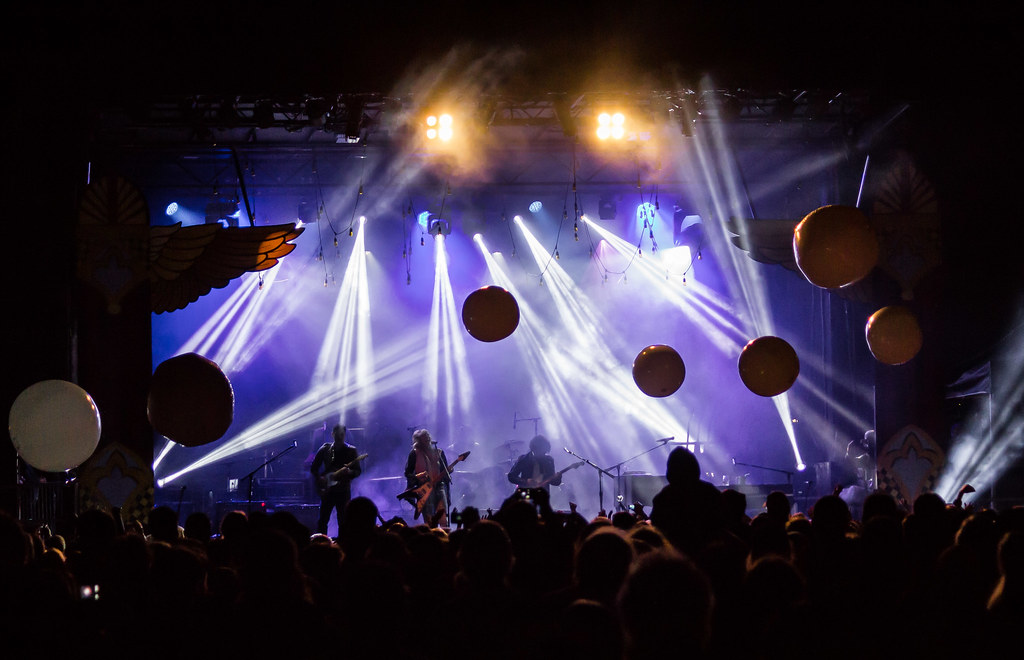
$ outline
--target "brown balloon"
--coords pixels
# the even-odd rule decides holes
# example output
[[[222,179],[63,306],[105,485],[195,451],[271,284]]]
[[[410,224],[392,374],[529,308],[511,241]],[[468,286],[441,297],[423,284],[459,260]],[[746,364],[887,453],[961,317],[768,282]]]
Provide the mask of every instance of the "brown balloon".
[[[746,387],[752,392],[764,397],[772,397],[787,391],[793,384],[799,374],[800,368],[799,360],[795,351],[788,342],[778,337],[770,336],[763,336],[750,341],[744,348],[739,358],[738,368],[741,379]]]
[[[632,372],[634,380],[641,391],[652,397],[664,397],[669,396],[678,390],[685,378],[685,366],[681,357],[675,349],[666,345],[650,345],[643,349],[634,360]]]
[[[188,353],[171,358],[161,363],[153,373],[148,400],[148,417],[153,428],[162,435],[179,444],[190,447],[201,446],[221,438],[229,428],[233,419],[234,398],[231,383],[217,364],[195,353]]]
[[[889,365],[899,365],[908,362],[920,351],[923,341],[923,335],[916,317],[908,308],[896,305],[881,308],[869,317],[865,330],[866,340],[870,351],[879,362]]]
[[[793,245],[796,262],[801,272],[809,282],[823,288],[837,288],[854,283],[866,276],[876,265],[879,255],[879,247],[877,238],[866,216],[858,208],[838,205],[828,205],[812,211],[795,227]]]
[[[506,338],[514,332],[518,325],[520,317],[519,306],[514,296],[504,288],[497,286],[485,286],[471,293],[465,300],[462,311],[463,323],[470,335],[482,342],[495,342]]]

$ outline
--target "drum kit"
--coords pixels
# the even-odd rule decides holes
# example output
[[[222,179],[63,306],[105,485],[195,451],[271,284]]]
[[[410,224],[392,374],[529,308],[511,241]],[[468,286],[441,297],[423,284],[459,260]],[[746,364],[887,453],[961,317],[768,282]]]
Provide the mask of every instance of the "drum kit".
[[[507,475],[516,461],[525,451],[526,442],[518,440],[509,440],[492,448],[489,453],[490,465],[475,471],[455,471],[451,488],[451,507],[461,509],[470,506],[483,510],[488,508],[497,509],[501,504],[513,491],[514,487],[507,479]]]

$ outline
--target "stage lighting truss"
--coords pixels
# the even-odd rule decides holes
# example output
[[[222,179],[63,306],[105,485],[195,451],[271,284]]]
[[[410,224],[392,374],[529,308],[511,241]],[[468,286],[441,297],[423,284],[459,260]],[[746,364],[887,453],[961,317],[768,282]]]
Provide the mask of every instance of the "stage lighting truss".
[[[451,140],[454,134],[453,126],[454,122],[453,117],[449,114],[445,113],[428,115],[425,120],[426,129],[425,134],[428,140],[437,140],[441,142],[447,142]]]
[[[233,199],[231,200],[214,200],[209,202],[205,208],[205,220],[206,224],[214,224],[218,223],[230,227],[237,227],[239,219],[240,212],[238,200]]]

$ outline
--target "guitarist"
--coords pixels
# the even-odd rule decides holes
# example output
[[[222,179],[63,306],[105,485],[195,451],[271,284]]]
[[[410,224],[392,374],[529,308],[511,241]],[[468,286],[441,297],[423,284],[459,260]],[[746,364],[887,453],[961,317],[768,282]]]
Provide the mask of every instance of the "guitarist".
[[[413,434],[413,445],[408,457],[404,472],[407,482],[407,488],[415,488],[426,483],[432,484],[432,488],[422,508],[424,519],[431,527],[447,526],[448,498],[449,486],[451,479],[448,463],[443,451],[439,449],[427,429],[418,429]]]
[[[508,480],[519,487],[524,488],[541,487],[548,492],[550,485],[560,485],[562,475],[555,472],[554,459],[548,454],[551,447],[550,442],[542,435],[536,435],[529,442],[530,451],[520,456],[508,474]]]
[[[345,508],[351,498],[351,481],[362,473],[361,461],[357,460],[357,451],[355,447],[345,442],[346,429],[345,425],[337,424],[332,431],[333,442],[324,443],[315,454],[310,468],[314,481],[321,495],[321,500],[316,532],[326,534],[332,511],[336,510],[339,529],[341,529],[344,518]]]

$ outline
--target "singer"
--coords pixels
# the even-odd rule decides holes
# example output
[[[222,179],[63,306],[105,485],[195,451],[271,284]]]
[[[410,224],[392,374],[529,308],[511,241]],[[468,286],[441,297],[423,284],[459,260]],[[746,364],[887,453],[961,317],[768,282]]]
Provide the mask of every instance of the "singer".
[[[340,531],[344,520],[345,509],[351,497],[351,481],[361,474],[361,461],[366,455],[359,456],[355,447],[345,442],[346,429],[345,425],[337,424],[332,431],[333,442],[324,443],[315,454],[310,469],[315,485],[321,497],[319,516],[316,529],[317,533],[327,534],[328,524],[333,510],[337,511],[337,522]]]

